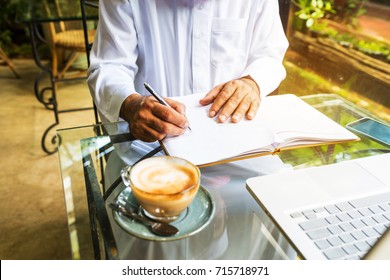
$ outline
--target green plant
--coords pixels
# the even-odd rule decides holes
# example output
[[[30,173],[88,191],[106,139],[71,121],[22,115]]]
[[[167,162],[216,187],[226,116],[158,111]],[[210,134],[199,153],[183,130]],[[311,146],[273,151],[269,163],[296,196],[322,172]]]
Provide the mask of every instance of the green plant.
[[[334,34],[330,33],[328,37],[336,42],[341,45],[348,48],[352,48],[361,52],[367,55],[381,60],[388,63],[390,62],[390,46],[383,42],[373,39],[372,40],[359,38],[353,36],[352,34],[343,32],[345,33],[338,33]]]
[[[389,63],[390,61],[390,46],[384,42],[359,36],[356,36],[351,33],[347,32],[338,32],[335,28],[328,26],[328,22],[320,22],[310,27],[311,35],[317,36],[319,35],[324,38],[328,38],[336,42],[342,46],[347,48],[351,48],[356,50],[367,55],[383,61]]]
[[[356,40],[351,34],[347,33],[336,33],[336,34],[329,36],[329,37],[341,45],[345,47],[352,47],[354,44]]]
[[[359,27],[358,26],[358,17],[362,15],[366,12],[366,10],[364,6],[367,1],[368,3],[368,0],[334,0],[334,8],[336,12],[332,17],[332,19],[341,23],[349,25],[355,28]]]
[[[13,9],[13,3],[8,1],[2,0],[0,0],[0,4],[2,8],[0,10],[0,46],[4,47],[5,48],[12,43],[11,34],[11,32],[7,27],[9,23],[7,16],[7,13],[9,13],[9,11]]]
[[[0,47],[4,45],[5,46],[7,46],[11,44],[12,43],[11,34],[10,30],[4,30],[0,31]]]
[[[312,27],[317,23],[318,19],[324,18],[327,14],[335,12],[333,8],[333,0],[292,0],[292,2],[299,10],[295,13],[299,18],[305,21],[306,27],[310,29]]]
[[[368,42],[363,40],[358,40],[355,45],[358,50],[365,53],[369,55],[376,55],[388,57],[386,56],[390,55],[390,50],[389,46],[388,46],[383,43],[376,41],[372,41]]]
[[[0,45],[4,51],[9,55],[31,55],[31,46],[27,51],[26,45],[29,45],[29,39],[27,35],[27,29],[26,25],[16,21],[17,15],[20,7],[26,7],[30,3],[26,0],[0,0]]]
[[[330,37],[335,36],[338,34],[337,30],[333,28],[328,26],[328,23],[324,22],[318,22],[318,23],[314,25],[309,29],[313,32],[322,35],[320,36]]]

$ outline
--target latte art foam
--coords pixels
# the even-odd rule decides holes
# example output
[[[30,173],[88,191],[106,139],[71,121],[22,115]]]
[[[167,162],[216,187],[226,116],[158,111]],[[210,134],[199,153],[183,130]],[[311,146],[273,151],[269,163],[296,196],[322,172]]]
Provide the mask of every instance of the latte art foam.
[[[134,196],[142,207],[144,214],[154,220],[165,222],[171,222],[177,219],[180,215],[191,203],[194,199],[200,186],[200,170],[193,164],[183,159],[167,156],[157,156],[142,160],[133,166],[122,169],[122,174],[124,181],[132,190]]]
[[[172,162],[162,161],[160,160],[155,162],[151,162],[135,167],[139,170],[133,170],[132,183],[139,189],[147,193],[160,194],[176,194],[196,184],[196,175],[194,171],[185,166],[181,166]]]

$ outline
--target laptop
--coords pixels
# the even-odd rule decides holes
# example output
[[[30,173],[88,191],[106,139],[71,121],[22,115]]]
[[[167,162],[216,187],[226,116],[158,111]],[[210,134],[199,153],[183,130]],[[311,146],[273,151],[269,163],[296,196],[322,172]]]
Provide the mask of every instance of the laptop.
[[[249,192],[280,229],[302,258],[311,260],[332,259],[390,259],[390,153],[316,167],[305,168],[307,169],[282,171],[278,173],[247,179],[246,186]]]

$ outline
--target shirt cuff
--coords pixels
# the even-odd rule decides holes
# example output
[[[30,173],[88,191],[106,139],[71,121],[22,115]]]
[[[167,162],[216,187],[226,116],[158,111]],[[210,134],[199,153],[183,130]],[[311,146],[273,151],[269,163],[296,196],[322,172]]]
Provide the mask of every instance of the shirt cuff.
[[[245,70],[242,76],[250,75],[256,82],[260,89],[260,95],[262,98],[266,96],[278,88],[281,82],[286,76],[286,71],[282,64],[274,59],[269,57],[265,57],[256,60],[249,65]]]
[[[102,121],[109,122],[115,122],[122,119],[119,116],[121,106],[123,102],[127,97],[136,92],[134,85],[132,76],[124,66],[106,66],[103,68],[98,68],[90,72],[88,79],[88,83],[90,90],[92,96],[100,114]]]

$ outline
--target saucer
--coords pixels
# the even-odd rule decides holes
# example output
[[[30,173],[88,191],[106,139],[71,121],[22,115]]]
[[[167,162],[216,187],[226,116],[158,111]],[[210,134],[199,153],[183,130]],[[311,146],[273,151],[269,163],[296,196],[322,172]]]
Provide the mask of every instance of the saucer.
[[[200,185],[197,195],[189,206],[181,214],[178,219],[169,224],[173,225],[180,230],[177,234],[170,236],[159,236],[150,231],[148,226],[125,216],[113,210],[113,216],[118,225],[125,231],[139,238],[155,241],[173,241],[189,237],[199,232],[209,224],[215,213],[215,203],[210,193]],[[114,202],[120,204],[138,208],[139,204],[133,195],[131,189],[127,187],[118,195]]]

